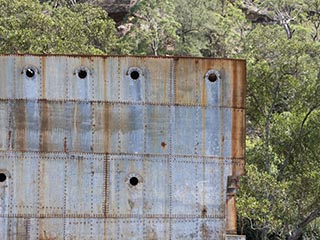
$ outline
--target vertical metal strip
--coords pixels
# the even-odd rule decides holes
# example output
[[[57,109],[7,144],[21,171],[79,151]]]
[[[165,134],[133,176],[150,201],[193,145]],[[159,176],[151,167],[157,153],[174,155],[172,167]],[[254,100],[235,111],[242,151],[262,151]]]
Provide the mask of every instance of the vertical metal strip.
[[[119,195],[120,189],[120,180],[118,175],[117,174],[119,171],[120,173],[120,167],[118,162],[116,167],[117,171],[116,176],[116,197],[117,201],[116,205],[117,205],[116,211],[117,213],[115,214],[118,214],[120,209],[119,202],[120,204],[120,193]],[[119,129],[118,136],[117,154],[121,153],[121,140],[120,125],[119,127],[121,120],[121,105],[119,104],[117,104],[118,110],[118,125],[117,129]],[[120,67],[121,61],[120,63],[120,58],[118,58],[117,80],[118,82],[118,100],[120,103],[121,99],[121,71]],[[121,220],[117,219],[117,224],[116,228],[117,234],[117,240],[120,240],[120,221]]]
[[[172,237],[172,206],[173,196],[172,190],[173,192],[172,185],[172,162],[174,161],[173,150],[173,137],[174,131],[175,113],[173,105],[175,103],[176,93],[176,84],[177,78],[176,80],[177,67],[176,63],[177,59],[173,59],[172,61],[171,59],[170,70],[170,93],[169,120],[170,118],[169,127],[170,131],[169,144],[169,179],[168,177],[169,183],[169,239],[173,238]]]
[[[63,238],[64,240],[66,239],[67,225],[67,216],[66,218],[67,210],[67,194],[68,188],[67,190],[68,176],[68,166],[70,163],[70,156],[69,152],[70,138],[67,129],[69,129],[69,124],[68,117],[66,117],[71,115],[67,113],[71,110],[68,108],[68,104],[65,103],[64,110],[64,115],[66,116],[65,127],[64,149],[65,150],[63,151],[67,153],[67,157],[65,160],[64,189],[64,213],[65,215],[63,221],[63,231],[64,235]],[[65,78],[66,81],[65,86],[64,100],[67,101],[68,97],[69,76],[67,70],[64,74]],[[68,61],[66,61],[66,71],[68,68]]]

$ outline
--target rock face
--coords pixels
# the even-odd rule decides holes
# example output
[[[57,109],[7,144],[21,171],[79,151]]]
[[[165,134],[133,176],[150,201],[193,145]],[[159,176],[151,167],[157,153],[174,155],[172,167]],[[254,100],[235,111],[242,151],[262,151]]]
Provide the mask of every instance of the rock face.
[[[97,0],[99,1],[94,1],[94,3],[103,8],[108,12],[110,17],[114,19],[117,24],[118,24],[123,20],[125,16],[130,10],[130,8],[134,6],[138,1],[139,0]]]

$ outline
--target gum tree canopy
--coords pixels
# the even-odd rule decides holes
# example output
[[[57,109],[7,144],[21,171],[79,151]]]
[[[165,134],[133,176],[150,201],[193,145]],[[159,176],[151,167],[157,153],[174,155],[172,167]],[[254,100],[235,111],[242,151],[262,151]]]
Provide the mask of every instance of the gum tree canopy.
[[[78,4],[68,7],[59,7],[55,8],[49,4],[41,4],[35,0],[0,0],[0,52],[5,53],[13,53],[17,52],[24,53],[88,53],[99,54],[112,52],[115,48],[117,40],[116,35],[116,29],[113,21],[109,18],[104,10],[87,4]]]

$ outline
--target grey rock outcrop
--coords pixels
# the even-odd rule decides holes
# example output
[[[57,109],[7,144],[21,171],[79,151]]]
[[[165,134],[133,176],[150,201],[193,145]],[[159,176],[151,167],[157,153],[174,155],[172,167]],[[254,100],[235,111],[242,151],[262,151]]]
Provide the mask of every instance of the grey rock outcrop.
[[[108,13],[110,17],[114,19],[117,24],[118,24],[124,19],[125,15],[129,13],[131,7],[132,7],[139,1],[137,0],[97,0],[93,2],[93,3],[105,9]]]

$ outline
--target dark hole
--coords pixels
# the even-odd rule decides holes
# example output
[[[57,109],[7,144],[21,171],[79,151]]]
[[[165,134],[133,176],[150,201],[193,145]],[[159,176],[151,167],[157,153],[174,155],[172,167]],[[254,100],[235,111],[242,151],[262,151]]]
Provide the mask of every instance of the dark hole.
[[[29,79],[30,78],[34,77],[35,73],[35,71],[33,69],[29,68],[27,69],[26,70],[26,75]]]
[[[164,148],[165,148],[167,144],[165,142],[161,142],[161,146]]]
[[[217,81],[218,78],[216,74],[215,73],[211,73],[208,77],[208,79],[210,82],[214,82]]]
[[[130,183],[132,186],[136,186],[139,182],[138,178],[137,177],[134,177],[130,178]]]
[[[132,71],[130,75],[133,80],[137,80],[138,79],[140,75],[138,71]]]
[[[79,78],[81,79],[85,79],[87,76],[87,71],[85,70],[79,70],[78,75]]]
[[[7,177],[4,173],[0,173],[0,182],[2,182],[6,181]]]

